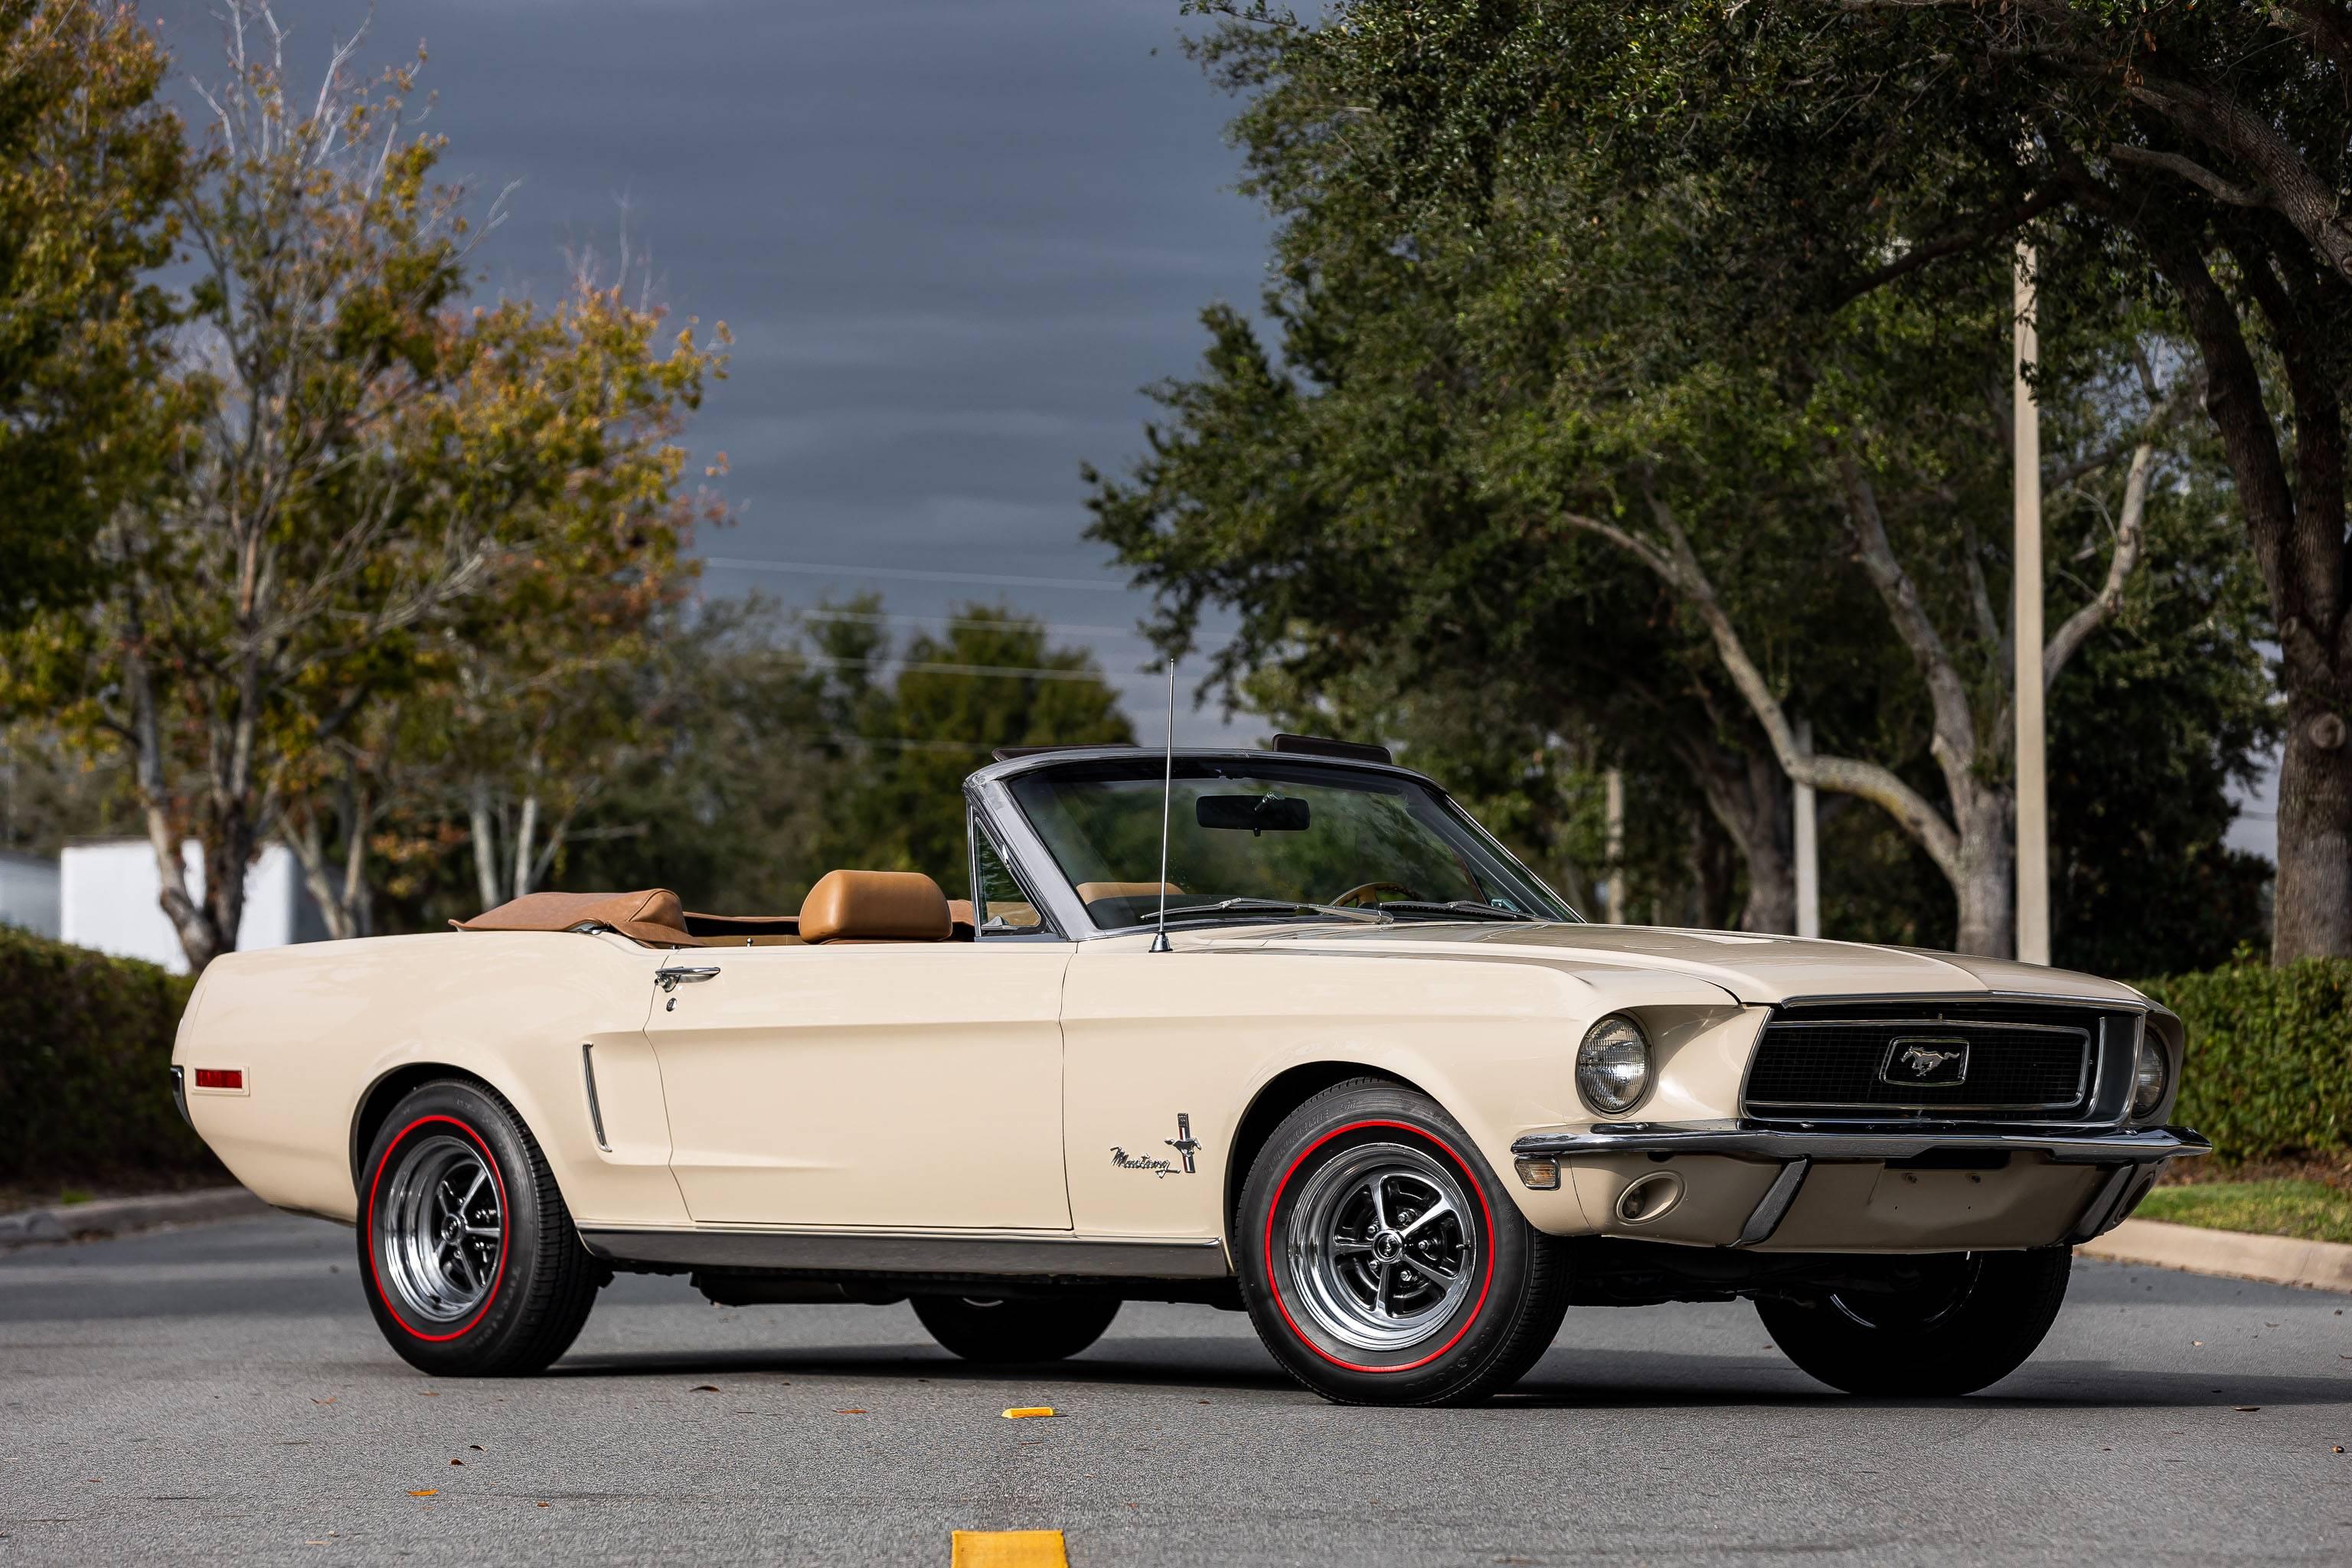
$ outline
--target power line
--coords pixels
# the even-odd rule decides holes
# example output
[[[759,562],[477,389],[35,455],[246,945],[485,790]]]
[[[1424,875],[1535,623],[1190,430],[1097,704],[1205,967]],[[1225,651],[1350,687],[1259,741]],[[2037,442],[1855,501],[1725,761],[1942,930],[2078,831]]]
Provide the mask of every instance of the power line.
[[[882,578],[998,586],[1121,592],[1130,591],[1129,583],[1111,579],[1089,579],[952,572],[908,568],[832,564],[708,556],[702,558],[703,564],[725,570],[771,572],[785,574]]]
[[[821,609],[793,611],[799,619],[877,625],[892,624],[926,624],[944,626],[951,629],[987,629],[1034,630],[1055,636],[1120,637],[1146,641],[1146,635],[1131,627],[1037,622],[1026,620],[899,613],[877,613]],[[1210,637],[1230,635],[1220,628],[1200,628],[1196,635]]]
[[[839,669],[894,670],[901,674],[915,673],[1021,678],[1080,681],[1147,680],[1157,682],[1164,678],[1160,672],[1108,673],[1097,670],[967,664],[929,661],[902,661],[886,658],[856,658],[802,654],[794,656],[813,667]]]

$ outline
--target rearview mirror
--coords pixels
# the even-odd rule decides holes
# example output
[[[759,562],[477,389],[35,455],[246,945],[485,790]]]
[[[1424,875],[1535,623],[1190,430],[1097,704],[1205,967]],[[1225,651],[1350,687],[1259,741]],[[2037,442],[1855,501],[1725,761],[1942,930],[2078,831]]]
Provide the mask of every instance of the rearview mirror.
[[[1196,800],[1195,821],[1202,829],[1291,832],[1307,830],[1309,823],[1309,808],[1307,801],[1271,795],[1202,795]]]

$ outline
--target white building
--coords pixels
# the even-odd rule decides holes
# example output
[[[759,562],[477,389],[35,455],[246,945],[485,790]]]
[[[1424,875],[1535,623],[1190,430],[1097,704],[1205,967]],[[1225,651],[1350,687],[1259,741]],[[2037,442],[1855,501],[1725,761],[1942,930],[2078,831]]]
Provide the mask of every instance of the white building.
[[[14,852],[0,852],[0,922],[52,939],[59,937],[61,879],[58,861],[47,858]]]
[[[68,846],[61,855],[58,931],[62,940],[120,956],[146,960],[177,973],[189,967],[174,929],[159,904],[161,885],[152,849],[146,839],[92,840]],[[239,952],[267,949],[324,937],[323,922],[303,883],[298,861],[282,845],[268,845],[247,872],[245,907],[237,946]],[[189,892],[199,900],[204,895],[202,856],[199,846],[192,840],[182,847]]]

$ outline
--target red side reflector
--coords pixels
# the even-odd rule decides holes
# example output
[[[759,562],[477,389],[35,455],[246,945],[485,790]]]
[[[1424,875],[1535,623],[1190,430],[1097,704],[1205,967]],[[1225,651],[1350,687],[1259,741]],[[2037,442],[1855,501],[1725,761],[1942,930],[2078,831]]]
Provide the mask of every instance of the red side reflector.
[[[194,1072],[195,1088],[209,1089],[241,1090],[244,1087],[244,1074],[242,1069],[198,1068]]]

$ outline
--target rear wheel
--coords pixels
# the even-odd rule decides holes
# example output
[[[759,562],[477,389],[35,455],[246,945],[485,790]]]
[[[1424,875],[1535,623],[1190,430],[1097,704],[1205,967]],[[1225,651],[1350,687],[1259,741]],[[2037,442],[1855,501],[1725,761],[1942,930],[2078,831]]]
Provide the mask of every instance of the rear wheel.
[[[2038,1348],[2064,1301],[2072,1252],[2063,1247],[2026,1251],[1957,1254],[1913,1259],[1916,1276],[1900,1289],[1834,1292],[1811,1301],[1759,1300],[1757,1309],[1767,1331],[1792,1362],[1819,1381],[1855,1394],[1898,1397],[1951,1397],[1976,1392],[2010,1374]]]
[[[911,1304],[919,1319],[942,1347],[965,1360],[992,1365],[1064,1360],[1093,1345],[1115,1318],[1122,1303],[1114,1298],[1001,1299],[929,1296],[914,1298]]]
[[[585,1321],[604,1276],[581,1243],[541,1150],[502,1100],[473,1082],[446,1080],[425,1085],[404,1099],[383,1123],[364,1163],[358,1240],[362,1284],[380,1329],[394,1350],[417,1368],[441,1375],[519,1375],[541,1371],[568,1349]]]
[[[1559,1244],[1528,1226],[1461,1128],[1428,1096],[1385,1080],[1358,1079],[1318,1094],[1286,1119],[1256,1158],[1243,1191],[1234,1233],[1244,1300],[1263,1342],[1293,1376],[1329,1400],[1351,1404],[1436,1405],[1471,1403],[1515,1382],[1542,1355],[1559,1329],[1566,1307],[1566,1276]]]

